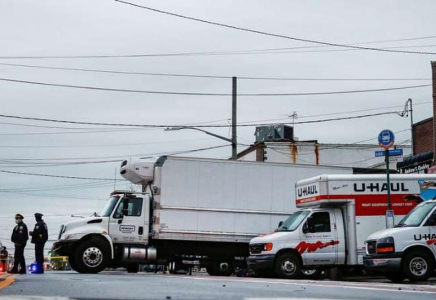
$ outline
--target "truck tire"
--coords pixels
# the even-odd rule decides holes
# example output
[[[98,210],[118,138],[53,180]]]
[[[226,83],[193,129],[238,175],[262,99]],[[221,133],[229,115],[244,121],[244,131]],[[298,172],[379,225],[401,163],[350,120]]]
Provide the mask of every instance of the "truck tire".
[[[130,264],[129,266],[128,264],[126,268],[128,273],[138,273],[139,269],[139,265],[135,264]]]
[[[215,262],[211,265],[206,268],[208,274],[212,276],[231,276],[234,272],[234,266],[232,262],[228,261],[223,261],[221,262]]]
[[[403,260],[403,272],[406,278],[413,282],[418,281],[426,281],[431,275],[434,269],[434,262],[432,257],[426,253],[418,250],[419,251],[412,251],[405,256]]]
[[[274,269],[275,272],[278,277],[288,279],[296,279],[300,278],[303,274],[302,272],[302,268],[300,260],[296,255],[288,253],[284,253],[277,258],[275,262]]]
[[[397,272],[395,273],[389,273],[385,274],[385,277],[392,282],[396,283],[400,283],[404,281],[405,277],[403,273],[401,272]]]
[[[78,245],[74,254],[74,260],[73,260],[78,272],[83,273],[98,273],[104,270],[109,262],[110,258],[110,252],[105,242],[99,239],[90,239],[84,241]]]
[[[323,274],[323,270],[321,269],[303,269],[302,272],[302,278],[305,279],[312,279],[317,280],[322,279]]]

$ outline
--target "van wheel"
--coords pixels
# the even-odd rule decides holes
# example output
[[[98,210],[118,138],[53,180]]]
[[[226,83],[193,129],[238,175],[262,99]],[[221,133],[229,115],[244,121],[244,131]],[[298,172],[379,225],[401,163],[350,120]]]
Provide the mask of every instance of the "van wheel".
[[[420,251],[412,251],[405,256],[403,262],[403,272],[406,278],[407,278],[411,281],[424,281],[428,279],[431,275],[434,269],[434,263],[432,258],[427,253]]]
[[[105,242],[99,239],[90,239],[82,242],[76,249],[73,260],[75,265],[78,272],[83,273],[98,273],[104,270],[109,262],[110,258],[110,253]]]
[[[302,268],[301,263],[299,259],[296,255],[288,253],[283,253],[285,254],[280,255],[275,262],[274,270],[277,276],[287,279],[297,279],[301,277],[303,273],[302,272]]]
[[[400,283],[404,281],[405,277],[403,273],[402,272],[398,272],[396,273],[389,273],[385,274],[385,277],[392,282],[396,283]]]

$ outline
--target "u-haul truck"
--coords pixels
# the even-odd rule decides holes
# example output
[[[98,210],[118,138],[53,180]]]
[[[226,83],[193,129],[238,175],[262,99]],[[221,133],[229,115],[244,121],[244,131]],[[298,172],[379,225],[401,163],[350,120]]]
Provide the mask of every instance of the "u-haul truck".
[[[250,255],[248,259],[248,264],[252,269],[260,271],[272,271],[278,276],[285,278],[298,278],[309,270],[320,270],[331,267],[351,267],[362,266],[365,253],[365,241],[370,234],[379,230],[386,228],[387,192],[386,175],[322,175],[297,182],[296,187],[296,206],[301,209],[293,214],[285,221],[280,223],[278,229],[273,233],[257,237],[250,241]],[[399,221],[423,199],[420,195],[424,192],[422,188],[423,182],[436,181],[436,175],[391,175],[391,201],[395,216],[395,220]]]

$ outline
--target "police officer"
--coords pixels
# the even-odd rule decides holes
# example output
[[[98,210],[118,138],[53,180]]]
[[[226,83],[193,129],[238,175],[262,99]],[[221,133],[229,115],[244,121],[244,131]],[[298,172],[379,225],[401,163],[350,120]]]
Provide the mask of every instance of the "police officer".
[[[43,269],[44,259],[44,246],[48,238],[48,231],[46,223],[42,219],[43,214],[39,213],[34,213],[36,222],[34,229],[30,234],[32,236],[31,243],[35,244],[35,257],[37,268],[33,273],[37,273],[40,274],[44,273],[44,267]]]
[[[24,250],[26,245],[29,238],[27,226],[23,221],[24,217],[20,214],[16,214],[15,219],[16,225],[12,233],[11,240],[15,245],[14,261],[14,265],[10,273],[15,273],[26,274],[26,265],[24,255]],[[18,271],[18,267],[21,269]]]
[[[3,268],[3,271],[6,272],[7,268],[8,252],[5,246],[2,246],[0,252],[0,266],[4,267]]]

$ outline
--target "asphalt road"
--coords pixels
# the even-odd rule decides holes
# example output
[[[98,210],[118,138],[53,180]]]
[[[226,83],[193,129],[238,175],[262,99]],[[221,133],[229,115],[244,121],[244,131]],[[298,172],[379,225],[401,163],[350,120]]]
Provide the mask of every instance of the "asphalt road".
[[[394,284],[377,281],[356,282],[346,281],[326,281],[291,280],[227,277],[215,277],[200,275],[195,276],[152,274],[139,273],[135,274],[128,274],[124,272],[104,272],[96,275],[80,274],[73,272],[47,272],[42,275],[34,275],[30,274],[14,276],[8,275],[0,275],[0,299],[42,299],[28,296],[57,297],[66,297],[75,299],[219,299],[379,299],[409,300],[414,299],[436,299],[436,280],[421,284]]]

